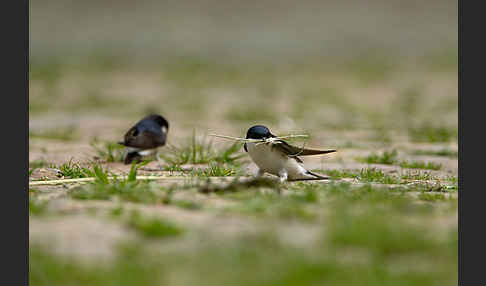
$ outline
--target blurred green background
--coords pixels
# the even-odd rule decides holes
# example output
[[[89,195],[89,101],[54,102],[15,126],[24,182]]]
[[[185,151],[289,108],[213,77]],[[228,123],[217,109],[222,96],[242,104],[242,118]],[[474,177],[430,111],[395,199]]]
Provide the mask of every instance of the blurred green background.
[[[114,128],[113,135],[106,131],[105,136],[112,138],[139,117],[151,111],[161,112],[179,129],[194,127],[204,130],[220,129],[243,133],[249,125],[258,122],[273,126],[283,132],[304,129],[342,131],[368,130],[383,137],[383,130],[393,130],[415,138],[415,133],[432,128],[455,134],[457,127],[457,1],[441,0],[426,1],[270,1],[69,1],[47,0],[31,2],[30,25],[30,98],[29,109],[31,129],[37,130],[66,125],[80,129],[84,138],[92,136],[93,131],[83,132],[90,118]]]

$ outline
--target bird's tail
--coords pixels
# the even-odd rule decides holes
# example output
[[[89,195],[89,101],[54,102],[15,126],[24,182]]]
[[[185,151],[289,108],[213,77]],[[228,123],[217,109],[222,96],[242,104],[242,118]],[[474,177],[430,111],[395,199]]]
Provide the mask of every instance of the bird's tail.
[[[287,181],[300,181],[317,180],[328,180],[329,178],[330,177],[326,177],[319,174],[314,173],[310,171],[306,170],[306,174],[312,176],[312,177],[299,178],[295,179],[290,179]]]
[[[299,153],[300,156],[313,155],[327,154],[330,153],[336,152],[338,151],[333,149],[329,150],[325,150],[307,149],[302,149]]]

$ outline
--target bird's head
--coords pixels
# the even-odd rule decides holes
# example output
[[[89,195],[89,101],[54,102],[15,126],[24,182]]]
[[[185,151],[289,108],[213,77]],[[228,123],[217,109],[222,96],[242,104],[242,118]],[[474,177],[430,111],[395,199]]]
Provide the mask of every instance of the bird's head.
[[[262,125],[255,125],[248,129],[246,136],[247,139],[265,139],[277,136],[273,135],[267,127]]]

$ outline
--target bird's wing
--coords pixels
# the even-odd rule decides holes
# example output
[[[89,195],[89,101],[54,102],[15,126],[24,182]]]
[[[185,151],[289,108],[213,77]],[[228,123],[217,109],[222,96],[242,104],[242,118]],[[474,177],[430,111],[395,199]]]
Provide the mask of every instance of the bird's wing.
[[[149,149],[154,148],[165,145],[166,135],[158,131],[157,133],[147,130],[140,132],[136,127],[132,127],[125,135],[123,145],[130,147],[140,148],[141,149]]]
[[[290,157],[295,157],[298,162],[302,162],[303,161],[296,156],[305,156],[314,155],[325,154],[335,152],[337,151],[332,149],[328,150],[324,150],[308,149],[300,147],[294,146],[293,146],[282,140],[275,140],[272,145],[272,147],[286,155]]]

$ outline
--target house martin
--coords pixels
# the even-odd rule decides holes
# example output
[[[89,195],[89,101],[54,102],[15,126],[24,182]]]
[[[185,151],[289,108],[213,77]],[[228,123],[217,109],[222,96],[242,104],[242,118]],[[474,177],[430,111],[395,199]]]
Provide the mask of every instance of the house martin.
[[[126,152],[124,160],[124,164],[129,164],[133,161],[139,162],[143,156],[146,156],[157,152],[157,148],[165,145],[169,126],[167,120],[163,117],[156,114],[151,114],[142,119],[126,132],[123,142],[117,142],[126,147]]]
[[[246,142],[243,149],[248,153],[252,160],[259,168],[257,176],[261,176],[265,173],[273,174],[279,177],[281,182],[285,181],[316,180],[328,179],[328,178],[305,169],[302,164],[304,162],[297,156],[304,156],[324,154],[335,152],[337,150],[323,150],[307,149],[293,146],[280,139],[274,139],[267,142]],[[248,129],[246,136],[247,139],[261,139],[265,140],[269,138],[275,138],[276,136],[272,134],[268,128],[262,125],[257,125]]]

